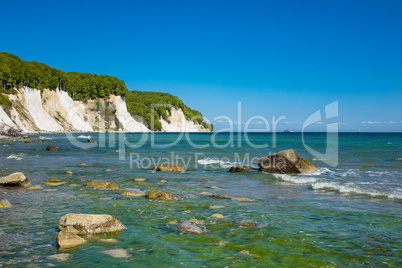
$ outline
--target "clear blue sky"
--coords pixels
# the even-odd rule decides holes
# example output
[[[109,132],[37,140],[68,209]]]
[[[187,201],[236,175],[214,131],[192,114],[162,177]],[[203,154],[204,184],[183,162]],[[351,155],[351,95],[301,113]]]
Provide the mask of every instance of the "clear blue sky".
[[[147,90],[167,92],[178,96],[189,106],[200,111],[211,120],[216,116],[225,115],[237,122],[237,102],[241,100],[243,121],[252,116],[259,115],[269,118],[285,115],[287,119],[280,122],[277,129],[289,128],[297,131],[309,115],[335,100],[339,100],[339,125],[341,131],[402,131],[402,1],[324,1],[73,1],[13,1],[1,1],[1,35],[0,50],[15,54],[26,60],[36,60],[67,71],[78,71],[112,75],[124,80],[130,90]],[[325,130],[325,124],[313,124],[308,130]],[[217,128],[225,127],[224,123],[216,123]],[[250,127],[262,126],[255,121]]]

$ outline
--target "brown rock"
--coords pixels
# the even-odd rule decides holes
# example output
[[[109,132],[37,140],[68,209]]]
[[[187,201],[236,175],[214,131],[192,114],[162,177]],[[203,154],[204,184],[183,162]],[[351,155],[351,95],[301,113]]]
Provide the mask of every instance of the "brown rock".
[[[209,195],[208,197],[216,199],[230,199],[233,197],[229,196],[216,194],[211,194],[213,195]]]
[[[65,215],[60,219],[59,224],[59,230],[61,231],[65,230],[79,235],[101,233],[116,232],[121,230],[126,229],[120,221],[116,216],[109,215],[85,214],[80,214],[70,213]]]
[[[151,190],[147,192],[145,196],[148,199],[165,200],[173,200],[177,199],[177,196],[172,193],[166,191],[160,190]]]
[[[252,170],[254,169],[248,166],[232,166],[231,168],[230,166],[229,172],[234,173],[246,171]]]
[[[26,177],[23,173],[19,172],[15,172],[17,173],[14,173],[4,177],[0,177],[0,186],[7,187],[25,187],[29,186],[29,184]]]
[[[69,170],[68,170],[63,173],[69,175],[73,174],[73,172]]]
[[[56,147],[52,145],[48,145],[46,149],[46,151],[57,151],[58,150],[57,147]]]
[[[27,189],[32,190],[36,190],[41,188],[41,186],[39,185],[35,185],[31,186]]]
[[[94,142],[95,140],[91,138],[88,138],[87,141],[90,142]]]
[[[184,170],[184,166],[182,164],[178,163],[165,163],[158,165],[156,168],[157,171],[172,172],[183,172]]]
[[[79,246],[86,242],[86,240],[80,237],[75,233],[66,231],[67,230],[63,230],[59,232],[59,233],[56,240],[57,244],[57,247],[63,249],[74,248]]]
[[[85,163],[81,163],[76,166],[86,166],[86,164]]]
[[[25,140],[24,143],[31,143],[31,141],[27,140]]]
[[[257,227],[258,223],[252,220],[240,220],[242,221],[238,221],[237,224],[239,227],[246,228],[250,228]]]
[[[293,149],[289,149],[264,157],[260,159],[258,164],[259,166],[259,170],[271,173],[284,173],[288,174],[297,173],[303,173],[318,170],[306,160],[300,157],[298,153]]]
[[[87,185],[87,187],[94,188],[94,189],[111,190],[118,190],[119,188],[116,184],[115,182],[111,181],[99,181],[95,179],[92,179]]]

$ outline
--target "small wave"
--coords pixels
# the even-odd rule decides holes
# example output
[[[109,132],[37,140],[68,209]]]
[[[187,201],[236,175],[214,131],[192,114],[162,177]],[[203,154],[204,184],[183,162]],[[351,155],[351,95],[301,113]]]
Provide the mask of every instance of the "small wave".
[[[367,171],[366,173],[370,176],[375,176],[390,175],[391,173],[392,172],[384,171],[383,172],[377,171]]]
[[[44,139],[48,140],[52,140],[54,138],[47,137],[39,136],[39,139],[44,140]]]
[[[89,135],[87,136],[81,135],[76,138],[87,139],[91,138],[91,136]]]
[[[329,190],[336,191],[340,193],[350,194],[354,194],[367,195],[375,197],[385,197],[393,199],[402,199],[402,195],[400,194],[385,193],[367,190],[362,189],[358,187],[349,185],[343,185],[338,183],[332,182],[316,182],[311,185],[313,190]]]
[[[398,161],[402,161],[402,158],[397,158],[394,160]]]
[[[313,171],[301,174],[304,176],[314,176],[321,175],[325,173],[333,173],[333,171],[329,170],[330,169],[323,167],[325,168],[318,168],[317,171]]]
[[[276,178],[285,181],[292,182],[298,184],[310,184],[318,181],[318,178],[312,177],[307,177],[300,175],[295,175],[281,174],[273,173],[272,175]]]
[[[21,156],[22,155],[11,154],[11,155],[6,158],[9,159],[15,159],[19,161],[23,159]]]

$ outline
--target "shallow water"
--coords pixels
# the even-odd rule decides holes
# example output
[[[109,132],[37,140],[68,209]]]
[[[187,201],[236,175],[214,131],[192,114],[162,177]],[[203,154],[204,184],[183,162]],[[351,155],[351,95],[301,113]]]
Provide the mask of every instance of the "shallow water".
[[[53,264],[62,267],[118,266],[125,267],[252,267],[256,266],[283,267],[397,267],[402,265],[402,219],[402,188],[401,184],[402,134],[339,134],[339,164],[333,167],[317,159],[303,147],[300,133],[278,134],[275,142],[271,133],[248,134],[252,144],[269,144],[269,148],[254,148],[247,143],[244,136],[234,135],[233,146],[223,147],[230,139],[230,134],[188,134],[192,143],[199,145],[210,145],[214,136],[221,147],[195,148],[184,137],[172,146],[163,149],[151,144],[149,133],[144,144],[139,148],[119,147],[123,142],[132,144],[140,140],[143,134],[94,134],[79,133],[73,134],[82,144],[81,148],[71,144],[64,134],[37,134],[30,137],[46,139],[47,143],[0,142],[0,176],[20,171],[27,175],[32,184],[43,184],[40,190],[1,190],[3,198],[7,198],[14,207],[0,210],[0,266],[41,267]],[[59,218],[68,212],[79,213],[111,214],[118,216],[127,229],[120,233],[86,238],[88,242],[75,250],[57,251],[55,243]],[[294,148],[318,168],[317,172],[301,175],[267,174],[255,171],[232,174],[228,172],[228,167],[246,158],[253,159],[288,148]],[[135,188],[140,190],[161,189],[170,191],[180,196],[178,201],[150,201],[144,198],[125,197],[117,191],[103,191],[86,188],[86,184],[92,179],[113,180],[123,189]],[[189,161],[189,169],[183,173],[162,173],[151,170],[161,157],[171,158],[172,154]],[[193,219],[204,220],[208,233],[194,235],[181,234],[172,223]],[[326,134],[310,133],[304,137],[310,147],[325,153]],[[212,199],[199,193],[203,191],[258,200],[254,202],[240,202],[228,199]],[[157,133],[154,138],[158,146],[176,141],[179,134]],[[102,252],[111,249],[124,249],[132,256],[128,258],[115,258]],[[61,186],[44,186],[43,182],[54,176],[69,183]],[[61,262],[47,258],[59,252],[73,254],[69,260]],[[253,220],[259,224],[253,228],[241,228],[236,222],[241,220]],[[85,143],[88,135],[95,139],[101,147],[85,148],[94,144]],[[118,243],[100,242],[99,237],[116,238]],[[47,145],[56,145],[61,150],[53,152],[44,151]],[[130,169],[130,152],[132,160],[138,159],[144,168],[137,168],[135,160]],[[208,218],[215,213],[224,214],[223,220]],[[147,178],[146,182],[132,182],[130,178]],[[66,170],[72,170],[72,175],[62,174]],[[82,162],[88,165],[81,167],[76,165]],[[210,189],[213,185],[223,189]],[[168,182],[158,183],[162,178]],[[75,188],[68,184],[79,184]]]

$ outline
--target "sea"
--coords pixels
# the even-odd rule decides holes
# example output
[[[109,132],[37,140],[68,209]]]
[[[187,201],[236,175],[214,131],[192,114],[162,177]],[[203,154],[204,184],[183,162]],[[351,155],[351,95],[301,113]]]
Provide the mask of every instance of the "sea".
[[[0,209],[0,267],[274,267],[402,267],[402,133],[396,133],[129,133],[84,133],[50,134],[37,133],[28,135],[39,142],[26,143],[22,140],[0,141],[0,176],[23,171],[32,185],[41,185],[41,189],[0,189],[0,197],[8,200],[13,207]],[[110,214],[117,216],[127,228],[120,233],[106,234],[85,237],[86,243],[75,249],[57,251],[56,242],[59,218],[68,213]],[[317,171],[303,174],[272,174],[254,170],[231,174],[228,169],[236,164],[257,167],[258,158],[287,149],[295,149],[301,156],[317,167]],[[126,197],[118,191],[98,190],[85,187],[93,179],[114,181],[121,189],[146,191],[153,190],[165,190],[176,194],[180,199],[173,201],[157,201],[139,197]],[[191,219],[202,220],[207,232],[199,234],[181,233],[176,224]],[[184,172],[156,172],[155,166],[164,162],[180,162],[187,168]],[[248,202],[241,202],[234,199],[213,199],[210,194],[215,194],[252,199]],[[42,183],[54,176],[67,183],[59,186],[47,186]],[[107,253],[116,248],[124,252],[123,256],[112,256]],[[58,151],[45,151],[48,145],[56,146]],[[210,218],[215,213],[223,214],[223,218]],[[132,181],[134,178],[146,178],[141,182]],[[86,142],[89,136],[96,142]],[[71,175],[63,173],[68,170],[72,171]]]

